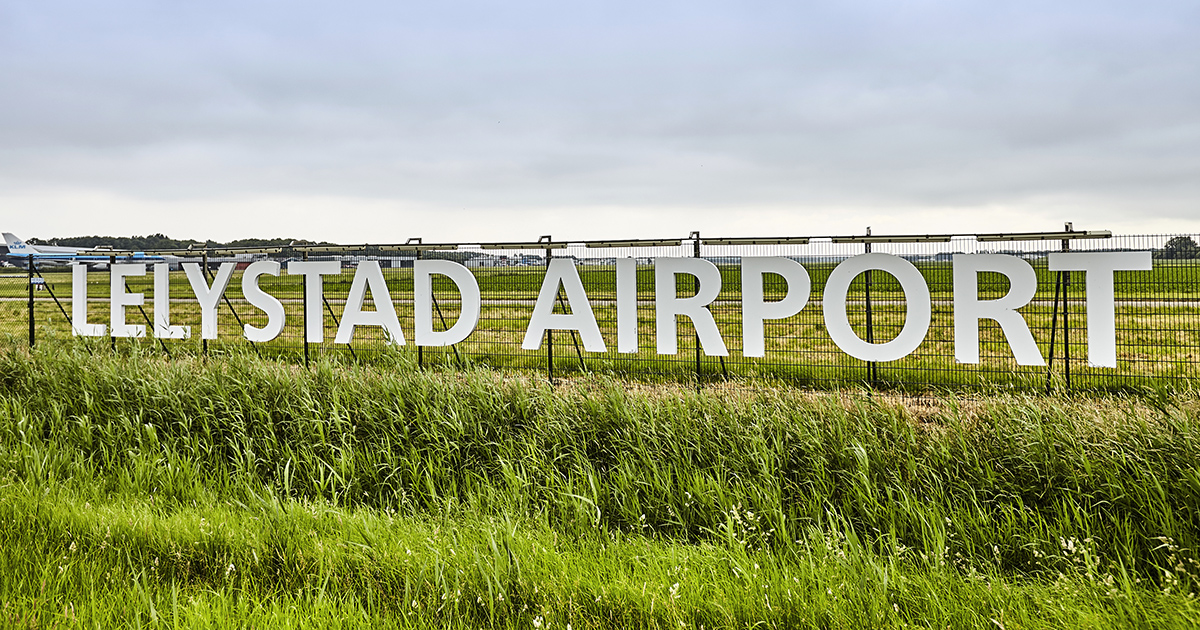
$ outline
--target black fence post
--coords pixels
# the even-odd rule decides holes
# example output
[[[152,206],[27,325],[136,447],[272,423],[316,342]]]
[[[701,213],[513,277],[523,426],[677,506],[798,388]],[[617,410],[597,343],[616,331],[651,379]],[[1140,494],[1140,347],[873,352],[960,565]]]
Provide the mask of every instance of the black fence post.
[[[692,321],[691,326],[696,335],[696,392],[700,391],[700,331],[696,330],[696,323]],[[688,235],[691,240],[692,248],[691,253],[693,258],[700,258],[700,232],[697,230]],[[692,276],[691,289],[693,293],[700,294],[700,278]]]
[[[414,288],[414,298],[413,303],[415,308],[416,301],[415,298],[415,270],[416,262],[421,259],[421,248],[415,248],[413,268]],[[417,343],[414,333],[414,342],[417,346],[418,360],[418,369],[423,369],[423,346]],[[415,313],[414,315],[414,324],[415,322]]]
[[[701,342],[699,334],[693,321],[693,325],[695,336],[695,371],[697,392],[699,392],[701,383]],[[700,257],[700,231],[693,231],[688,235],[693,241],[693,255],[696,259]],[[698,294],[700,290],[699,278],[694,277],[693,286],[694,293]]]
[[[116,263],[116,255],[110,255],[109,276],[110,281],[109,284],[111,288],[111,282],[113,270],[113,267]],[[116,347],[116,336],[112,334],[111,321],[109,327],[110,345],[110,349],[115,351]]]
[[[1065,386],[1068,393],[1071,389],[1071,359],[1069,313],[1069,305],[1070,299],[1069,292],[1071,277],[1071,271],[1060,272],[1063,276],[1063,326]],[[1070,248],[1070,239],[1062,239],[1061,248],[1063,252],[1068,252]],[[1065,226],[1065,232],[1073,232],[1073,224],[1069,221]]]
[[[699,335],[697,329],[696,333],[695,366],[698,387],[701,380],[702,366],[702,347]],[[702,243],[699,231],[693,231],[690,235],[693,240],[693,257],[699,259],[702,257]],[[724,380],[728,381],[728,374],[723,355],[718,358]],[[694,277],[693,285],[694,293],[699,295],[700,289],[700,281],[698,277]],[[695,321],[692,326],[695,328]]]
[[[873,315],[871,298],[872,278],[872,271],[869,269],[864,272],[865,302],[866,332],[866,342],[874,344],[873,323]],[[868,364],[868,379],[871,383],[873,387],[878,385],[878,363],[871,360]],[[865,253],[872,253],[872,243],[868,241],[864,243],[865,247]],[[870,227],[866,227],[866,236],[871,236],[872,232]]]
[[[547,362],[548,379],[552,386],[554,383],[554,363],[553,342],[552,329],[548,328],[545,330],[547,350]],[[546,273],[548,274],[553,249],[547,248],[545,251],[545,263]],[[550,240],[549,237],[545,237],[546,240]]]
[[[307,330],[308,321],[307,276],[301,276],[302,292],[302,317],[303,321],[302,330],[302,334],[304,341],[304,359],[305,367],[308,368],[310,363],[309,350],[309,344]],[[308,261],[308,251],[302,252],[302,260]]]
[[[202,277],[207,283],[208,273],[208,253],[207,249],[202,254]],[[201,329],[202,347],[202,353],[206,358],[208,354],[208,346],[207,339],[204,335],[203,328]]]
[[[35,325],[34,296],[34,261],[31,253],[29,260],[27,289],[28,291],[28,339],[29,347],[33,348],[35,344]]]

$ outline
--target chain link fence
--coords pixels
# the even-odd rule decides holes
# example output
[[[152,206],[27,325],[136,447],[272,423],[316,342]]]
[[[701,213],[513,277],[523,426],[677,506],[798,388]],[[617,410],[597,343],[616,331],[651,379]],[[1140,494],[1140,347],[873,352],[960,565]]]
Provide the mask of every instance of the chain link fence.
[[[1196,235],[1113,236],[1105,232],[759,238],[712,238],[693,233],[687,238],[593,242],[472,243],[323,246],[130,253],[113,251],[108,260],[89,260],[86,278],[88,321],[112,327],[114,314],[146,329],[143,339],[82,338],[94,352],[124,344],[152,345],[170,356],[186,353],[219,354],[237,346],[264,356],[308,362],[329,355],[368,362],[382,353],[404,353],[420,366],[469,364],[541,372],[552,379],[583,373],[697,382],[759,378],[821,388],[855,385],[912,390],[945,389],[1091,390],[1190,385],[1195,382],[1200,351],[1200,256]],[[927,332],[916,349],[896,361],[876,362],[856,359],[841,348],[829,331],[824,302],[826,283],[839,264],[865,253],[888,253],[912,263],[929,289],[930,318]],[[1036,276],[1036,293],[1019,309],[1045,365],[1019,365],[1004,331],[994,319],[979,320],[979,362],[959,363],[955,353],[954,258],[955,254],[1004,254],[1024,260]],[[72,267],[63,260],[35,260],[33,266],[0,269],[3,330],[16,342],[72,337],[73,297]],[[469,269],[479,288],[479,317],[474,330],[461,342],[442,347],[414,345],[418,297],[414,292],[414,265],[427,260],[451,261]],[[675,315],[675,353],[660,353],[656,259],[703,258],[719,272],[720,290],[706,307],[729,353],[723,357],[702,346],[694,319]],[[1083,272],[1050,270],[1050,254],[1061,252],[1151,252],[1152,268],[1114,273],[1116,367],[1096,367],[1089,362],[1087,278]],[[744,347],[742,262],[755,257],[785,258],[803,265],[812,284],[806,306],[791,316],[763,321],[763,356],[749,356]],[[522,347],[551,260],[568,259],[574,264],[606,349],[588,350],[578,330],[546,330],[534,350]],[[913,302],[892,273],[874,268],[856,275],[846,291],[844,318],[859,339],[877,346],[898,337],[910,317]],[[397,346],[385,326],[355,325],[350,343],[334,343],[345,315],[361,309],[348,302],[357,272],[366,263],[378,265],[387,288],[369,287],[362,312],[390,301],[406,343]],[[270,317],[244,294],[242,278],[250,264],[260,261],[279,262],[279,275],[259,275],[258,286],[282,305],[283,331],[267,342],[248,342],[245,327],[268,328]],[[464,299],[451,277],[433,274],[428,308],[434,333],[451,329],[463,313]],[[191,264],[207,287],[225,274],[230,282],[215,306],[216,338],[203,339],[201,305],[184,268]],[[620,316],[628,318],[632,303],[617,282],[618,261],[635,275],[636,322],[637,351],[620,352],[617,340]],[[999,300],[1012,289],[1008,276],[994,272],[977,273],[978,300]],[[133,264],[145,274],[117,276],[120,293],[140,295],[143,303],[112,308],[113,264]],[[170,325],[190,327],[188,338],[160,338],[154,332],[155,311],[168,295]],[[762,299],[769,304],[799,289],[775,273],[762,275]],[[318,289],[305,276],[288,273],[289,264],[301,261],[328,263]],[[553,304],[555,314],[577,313],[581,308],[560,285]],[[698,277],[676,274],[677,298],[687,298],[701,289]],[[166,265],[164,285],[156,287],[154,263]]]

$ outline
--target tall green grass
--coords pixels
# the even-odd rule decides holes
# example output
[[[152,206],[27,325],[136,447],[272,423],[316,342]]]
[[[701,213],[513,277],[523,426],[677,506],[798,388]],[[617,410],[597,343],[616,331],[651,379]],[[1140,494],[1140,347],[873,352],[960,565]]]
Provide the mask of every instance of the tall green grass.
[[[772,625],[830,627],[922,625],[980,627],[1056,624],[1186,625],[1200,620],[1192,595],[1199,585],[1200,481],[1196,399],[1185,394],[1069,400],[1005,395],[971,399],[881,401],[855,393],[822,394],[764,387],[704,390],[629,385],[594,377],[559,387],[488,371],[419,371],[402,356],[367,367],[320,362],[309,369],[247,357],[165,360],[155,352],[89,355],[71,343],[33,352],[11,346],[0,355],[0,534],[5,551],[0,619],[68,619],[60,603],[87,607],[86,619],[115,621],[135,612],[149,621],[200,623],[209,617],[302,627],[307,619],[359,619],[364,624],[528,624],[573,621],[573,627]]]

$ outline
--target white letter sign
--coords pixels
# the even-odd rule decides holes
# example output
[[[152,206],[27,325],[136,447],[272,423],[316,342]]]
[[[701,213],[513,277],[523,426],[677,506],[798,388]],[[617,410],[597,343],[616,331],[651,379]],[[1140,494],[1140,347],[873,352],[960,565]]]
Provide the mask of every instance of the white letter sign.
[[[799,313],[807,303],[811,290],[811,279],[803,266],[794,260],[782,257],[742,257],[741,262],[742,288],[742,301],[743,355],[749,357],[763,357],[765,352],[764,321],[768,319],[783,319]],[[763,292],[764,275],[768,273],[780,275],[787,282],[787,293],[779,301],[765,302]]]
[[[1046,366],[1039,344],[1056,337],[1038,326],[1049,325],[1050,297],[1037,291],[1043,259],[1051,272],[1085,272],[1088,364],[1101,368],[1117,368],[1116,272],[1152,270],[1152,252],[1088,250],[1046,253],[1045,249],[1009,250],[1007,254],[924,253],[905,257],[879,252],[836,258],[827,253],[780,256],[740,256],[732,246],[808,242],[804,239],[712,239],[721,255],[688,257],[548,256],[548,263],[521,342],[521,350],[537,351],[552,331],[568,331],[589,353],[614,353],[602,362],[640,352],[640,324],[648,331],[653,307],[654,349],[659,355],[678,355],[681,335],[690,353],[692,329],[696,336],[697,369],[700,352],[713,357],[730,355],[723,333],[728,332],[752,372],[763,366],[769,337],[778,356],[772,367],[812,364],[803,354],[832,352],[866,362],[895,362],[919,350],[929,334],[934,315],[930,286],[924,274],[944,273],[943,261],[952,260],[953,288],[939,285],[938,324],[930,344],[917,359],[926,369],[947,369],[949,346],[959,364],[979,364],[982,345],[1009,366]],[[197,322],[176,304],[175,318],[193,325],[172,325],[171,267],[181,259],[166,253],[120,252],[100,248],[103,254],[37,254],[71,264],[71,331],[74,336],[189,338]],[[481,280],[520,277],[520,283],[540,273],[540,256],[498,256],[480,252],[434,253],[423,259],[420,252],[450,245],[421,245],[418,238],[405,246],[380,246],[377,251],[416,250],[389,259],[394,268],[412,266],[413,342],[420,347],[454,346],[470,337],[482,320]],[[323,276],[342,274],[343,260],[289,260],[285,268],[304,288],[304,340],[322,343],[334,292],[340,297],[349,285],[344,308],[332,317],[337,328],[333,343],[351,344],[359,326],[376,326],[369,336],[399,347],[408,344],[399,314],[407,315],[407,292],[382,270],[384,256],[371,247],[301,247],[241,248],[238,254],[211,260],[232,261],[326,251],[362,251],[352,282],[332,280],[330,301],[325,299]],[[202,339],[218,339],[219,303],[258,314],[240,323],[245,338],[254,343],[278,340],[289,317],[296,321],[301,300],[280,299],[258,286],[262,275],[281,276],[281,262],[262,259],[245,266],[239,300],[224,296],[240,263],[222,261],[209,283],[209,270],[196,262],[181,263],[198,305]],[[532,294],[507,291],[489,284],[489,322],[493,327],[476,350],[481,356],[495,353],[508,341]],[[88,267],[81,260],[110,271],[110,319],[106,324],[88,323]],[[821,300],[823,330],[810,306],[806,317],[798,315],[815,299],[809,262],[824,275],[828,261],[837,262],[825,281]],[[688,240],[583,242],[586,247],[672,246],[698,238],[694,233]],[[871,237],[868,242],[950,241],[949,235],[916,237]],[[153,298],[153,318],[143,313],[130,324],[129,308],[143,305]],[[1124,333],[1152,321],[1129,310]],[[133,293],[130,286],[148,287],[149,278],[130,282],[129,276],[144,276],[153,262],[153,286]],[[1024,233],[1011,238],[1057,240],[1060,233]],[[888,274],[884,281],[863,287],[861,274]],[[536,249],[511,243],[481,243],[481,248]],[[512,268],[475,271],[455,258],[472,256],[471,265]],[[1078,312],[1085,299],[1071,290],[1070,309]],[[976,235],[981,247],[1007,235]],[[542,241],[535,247],[557,248],[581,244]],[[1131,296],[1124,306],[1160,306]],[[875,305],[874,328],[864,327],[864,303],[869,318]],[[722,293],[723,273],[739,286]],[[46,283],[30,276],[30,292]],[[1165,253],[1187,238],[1180,236],[1167,244]],[[740,318],[734,311],[737,290],[741,297]],[[268,279],[266,287],[274,292],[281,281]],[[1029,309],[1045,309],[1035,323]],[[863,238],[831,238],[838,242],[861,242]],[[395,305],[391,291],[403,290]],[[1000,347],[1007,342],[1012,358]]]
[[[618,352],[625,353],[635,353],[639,351],[638,326],[637,263],[636,259],[630,258],[620,258],[615,261],[617,304],[617,334]]]
[[[335,338],[335,343],[349,344],[356,326],[370,325],[381,326],[385,331],[391,344],[399,346],[405,344],[405,338],[397,317],[386,282],[378,261],[366,260],[359,263],[351,286],[338,331]],[[366,312],[361,309],[368,288],[371,294],[376,310],[372,312]]]
[[[568,258],[556,258],[551,260],[543,281],[522,345],[522,349],[533,350],[539,349],[546,330],[578,330],[583,341],[584,348],[590,352],[605,352],[606,347],[573,260]],[[565,290],[570,314],[553,314],[560,284]]]
[[[306,338],[308,342],[322,343],[324,339],[324,322],[323,275],[338,275],[341,271],[340,261],[292,261],[288,263],[287,271],[291,275],[304,275],[306,320],[305,324]]]
[[[154,337],[162,339],[186,339],[190,337],[190,326],[170,325],[170,294],[169,263],[157,263],[153,265],[154,275]]]
[[[728,352],[712,315],[707,307],[719,294],[721,287],[721,275],[719,270],[712,262],[699,258],[655,258],[656,329],[657,354],[677,354],[677,315],[684,315],[691,319],[704,353],[710,356],[728,356]],[[676,275],[681,273],[693,275],[699,280],[699,290],[693,297],[677,298]]]
[[[864,361],[886,362],[900,359],[912,352],[923,342],[931,321],[931,301],[928,287],[919,270],[907,260],[894,255],[882,253],[869,253],[855,256],[840,263],[829,276],[823,296],[823,310],[826,327],[835,344],[847,354]],[[889,342],[876,344],[863,341],[852,329],[846,313],[846,299],[849,287],[854,278],[868,270],[881,270],[893,275],[899,282],[905,297],[907,312],[905,323],[900,333]]]
[[[87,324],[87,265],[77,263],[72,265],[72,333],[76,336],[105,336],[107,327],[103,324]]]
[[[420,346],[449,346],[464,340],[473,332],[478,323],[481,313],[481,296],[478,284],[474,276],[468,268],[452,260],[418,260],[414,262],[414,303],[415,343]],[[443,275],[451,279],[456,285],[461,296],[461,310],[457,322],[448,330],[437,332],[433,331],[433,299],[431,278],[433,274]]]
[[[1114,272],[1118,270],[1152,270],[1152,255],[1149,251],[1135,252],[1058,253],[1049,253],[1049,270],[1054,271],[1085,271],[1087,328],[1088,332],[1088,363],[1095,367],[1116,368]]]
[[[1037,275],[1029,264],[1015,256],[992,254],[955,254],[953,258],[954,338],[956,360],[962,363],[979,363],[979,320],[985,318],[997,321],[1019,365],[1041,366],[1045,363],[1025,320],[1016,310],[1028,304],[1037,291]],[[980,301],[978,297],[978,276],[979,272],[993,272],[1002,274],[1009,280],[1010,288],[1006,295],[996,300]]]
[[[125,324],[125,306],[139,306],[144,304],[144,293],[126,293],[125,276],[144,276],[146,272],[145,264],[111,264],[110,269],[110,329],[112,337],[145,337],[145,326],[140,324]]]
[[[202,339],[218,339],[217,317],[219,301],[228,285],[236,265],[230,261],[221,264],[210,288],[202,272],[198,263],[184,263],[183,266],[196,298],[201,308],[201,317]]]
[[[266,326],[262,328],[255,327],[248,323],[243,324],[243,332],[246,339],[252,342],[265,342],[274,339],[281,333],[285,323],[286,314],[282,304],[278,299],[262,290],[258,284],[259,277],[264,274],[278,276],[281,269],[279,261],[261,260],[251,263],[245,270],[242,277],[242,293],[250,304],[263,311],[269,317]]]

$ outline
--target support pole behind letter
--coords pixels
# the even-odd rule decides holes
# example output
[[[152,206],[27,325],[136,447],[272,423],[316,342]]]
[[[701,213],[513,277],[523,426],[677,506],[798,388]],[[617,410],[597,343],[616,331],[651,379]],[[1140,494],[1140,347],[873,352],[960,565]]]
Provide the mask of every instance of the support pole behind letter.
[[[695,330],[695,370],[697,382],[697,390],[699,390],[701,381],[701,352],[702,354],[701,342],[698,330]],[[700,232],[693,232],[694,239],[693,254],[695,258],[700,258],[701,253],[700,240]],[[695,295],[700,293],[700,281],[698,277],[694,277],[693,287]],[[692,328],[696,328],[694,320]]]
[[[32,348],[35,344],[35,324],[34,301],[34,287],[33,283],[34,275],[34,261],[31,253],[28,263],[28,279],[27,283],[28,297],[28,339],[29,347]]]
[[[206,249],[202,255],[202,276],[207,283],[208,281],[208,253]],[[208,347],[207,340],[202,333],[202,353],[206,358],[208,354]]]
[[[1049,357],[1047,362],[1046,389],[1047,395],[1051,394],[1052,373],[1052,369],[1055,353],[1057,322],[1060,294],[1062,286],[1062,272],[1057,272],[1055,280],[1055,291],[1052,311],[1051,334],[1049,352]]]
[[[423,346],[417,343],[418,365],[418,369],[423,369]],[[415,248],[413,268],[414,286],[414,292],[415,290],[415,262],[421,259],[421,248]],[[414,306],[416,302],[414,293]],[[415,320],[415,313],[414,318]]]
[[[304,344],[304,359],[305,367],[309,368],[309,345],[307,328],[308,316],[308,310],[307,287],[306,277],[301,276],[302,292],[302,317],[305,324],[303,332]],[[306,251],[301,255],[304,261],[308,261],[308,252]]]
[[[109,328],[110,334],[110,348],[115,352],[116,343],[116,339],[115,335],[111,335],[112,330],[111,323]],[[115,265],[116,259],[115,255],[111,255],[110,258],[109,270],[110,278],[110,287],[111,285],[111,275],[113,271],[112,268]]]
[[[1071,271],[1058,272],[1063,275],[1063,326],[1065,386],[1068,393],[1071,389],[1071,360],[1069,314],[1069,291],[1071,276]],[[1062,239],[1062,251],[1066,252],[1069,251],[1070,241],[1067,239]],[[1067,231],[1073,231],[1071,223],[1066,224]]]
[[[551,329],[547,328],[545,332],[546,337],[547,355],[547,362],[548,378],[551,384],[554,385],[554,369],[553,338]],[[552,252],[548,247],[545,251],[546,274],[548,273]]]
[[[872,279],[872,271],[867,269],[864,273],[865,299],[866,335],[866,341],[869,343],[874,343],[873,325],[873,317],[871,297]],[[868,363],[868,378],[874,387],[878,385],[878,366],[877,362],[872,361]],[[865,242],[865,253],[872,253],[872,244],[869,242]],[[871,236],[871,229],[869,226],[866,231],[867,236]]]

